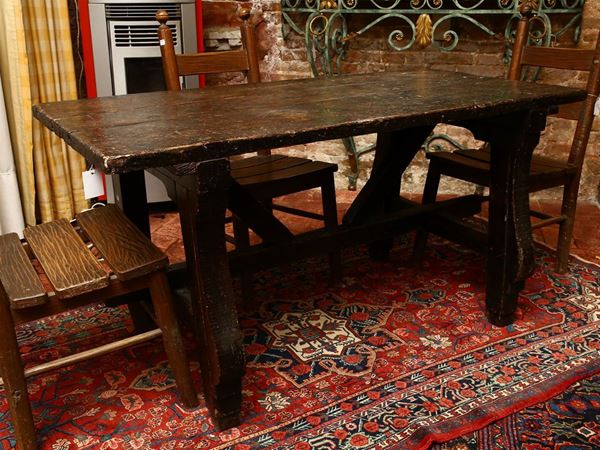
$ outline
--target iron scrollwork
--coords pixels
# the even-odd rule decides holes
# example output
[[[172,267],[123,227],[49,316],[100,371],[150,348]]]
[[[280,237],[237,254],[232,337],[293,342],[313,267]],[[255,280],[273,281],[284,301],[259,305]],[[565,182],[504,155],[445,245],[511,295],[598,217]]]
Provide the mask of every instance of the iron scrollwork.
[[[344,45],[353,38],[365,33],[382,22],[395,18],[399,20],[412,31],[407,33],[399,27],[389,32],[388,41],[391,49],[401,51],[412,49],[415,45],[421,48],[431,46],[444,51],[452,51],[459,45],[460,35],[450,28],[446,29],[442,26],[452,20],[466,22],[493,37],[501,37],[503,33],[490,28],[482,19],[492,16],[508,16],[509,19],[518,15],[518,9],[523,0],[338,0],[282,0],[283,24],[287,31],[293,30],[301,34],[311,34],[305,38],[310,40],[320,35],[320,30],[333,29],[337,27],[328,22],[342,19],[345,25],[345,17],[358,14],[371,17],[360,29],[350,32],[340,29],[341,33],[336,42],[329,42],[333,46]],[[555,39],[570,29],[575,30],[575,40],[579,37],[582,11],[586,0],[524,0],[531,4],[536,16],[548,26],[548,36]],[[562,20],[558,28],[553,28],[552,16],[563,16],[569,19],[565,25]],[[319,27],[309,27],[308,22],[322,22]],[[307,26],[302,26],[303,21]]]
[[[527,2],[535,14],[536,25],[531,37],[538,45],[550,45],[568,31],[572,31],[574,40],[578,41],[581,30],[581,19],[585,0],[286,0],[282,0],[282,11],[284,36],[293,31],[304,36],[311,69],[314,76],[332,76],[342,72],[342,62],[352,41],[382,23],[394,23],[386,38],[390,50],[403,51],[429,47],[446,52],[455,50],[460,42],[460,34],[453,28],[459,21],[480,30],[489,36],[510,43],[514,35],[514,22],[519,18],[519,8],[523,2]],[[352,172],[349,177],[349,188],[355,188],[358,174],[358,160],[362,154],[369,152],[372,148],[357,148],[352,137],[343,140],[349,157]],[[494,30],[487,20],[492,16],[503,16],[507,18],[503,30]],[[347,18],[358,14],[363,16],[358,29],[350,31]],[[507,52],[506,59],[511,57]]]

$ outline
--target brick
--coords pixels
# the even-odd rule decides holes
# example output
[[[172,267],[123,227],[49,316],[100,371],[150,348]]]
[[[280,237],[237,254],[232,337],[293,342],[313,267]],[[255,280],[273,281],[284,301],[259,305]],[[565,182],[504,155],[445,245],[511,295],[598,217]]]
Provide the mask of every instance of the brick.
[[[386,64],[395,65],[401,65],[405,64],[414,65],[421,65],[425,68],[425,52],[421,51],[405,51],[401,52],[395,51],[386,51],[381,53],[381,61]]]
[[[241,35],[239,28],[227,28],[223,29],[219,28],[217,29],[207,29],[205,33],[205,39],[240,39]]]
[[[590,18],[600,19],[600,1],[598,0],[588,0],[585,5],[583,15],[584,17],[589,19]]]
[[[542,155],[550,157],[561,160],[567,160],[570,150],[570,145],[566,143],[556,143],[554,144],[548,145],[536,151],[536,153]]]
[[[598,175],[600,172],[600,158],[595,156],[591,156],[585,159],[582,175],[580,191],[580,198],[585,198],[589,199],[593,197],[596,201],[600,200],[597,196],[599,184]]]
[[[460,38],[459,43],[455,51],[465,52],[480,53],[504,53],[505,49],[505,43],[501,41],[494,38],[490,38],[487,40],[471,40]]]
[[[213,27],[235,26],[239,25],[238,10],[239,3],[234,1],[224,1],[204,0],[202,5],[203,13],[203,20],[205,29]]]
[[[490,65],[502,67],[504,66],[503,59],[503,55],[499,53],[495,53],[493,54],[477,54],[475,58],[475,63],[478,65]]]
[[[586,157],[600,157],[600,119],[595,120],[595,128],[597,128],[597,131],[592,131],[590,137],[590,143],[587,148]]]
[[[425,53],[425,61],[430,64],[437,64],[460,65],[473,65],[475,61],[475,54],[471,53],[457,52],[450,52],[430,51]]]

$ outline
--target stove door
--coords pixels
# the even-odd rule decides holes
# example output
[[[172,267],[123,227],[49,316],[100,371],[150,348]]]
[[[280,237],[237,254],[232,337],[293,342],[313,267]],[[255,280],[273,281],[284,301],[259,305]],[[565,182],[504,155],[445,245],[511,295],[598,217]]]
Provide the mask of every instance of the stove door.
[[[166,90],[165,86],[161,60],[160,49],[157,34],[157,26],[156,21],[123,21],[108,21],[109,37],[112,64],[113,94],[118,95],[133,93]],[[175,47],[177,53],[182,53],[181,38],[181,22],[177,20],[166,23],[172,28]]]

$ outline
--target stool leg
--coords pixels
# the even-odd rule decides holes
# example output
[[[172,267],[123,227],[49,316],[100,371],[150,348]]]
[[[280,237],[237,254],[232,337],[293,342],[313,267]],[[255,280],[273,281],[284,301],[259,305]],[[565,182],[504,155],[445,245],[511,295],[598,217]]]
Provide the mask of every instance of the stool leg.
[[[164,272],[160,271],[151,275],[150,290],[157,322],[163,334],[163,342],[170,366],[173,372],[181,398],[185,406],[190,408],[198,406],[198,401],[192,380],[187,357],[179,327],[175,314],[170,290],[167,278]]]
[[[440,181],[441,176],[441,172],[436,163],[430,160],[422,201],[422,204],[430,204],[435,202]],[[421,265],[425,253],[428,236],[428,231],[421,227],[417,232],[413,249],[413,262],[418,265]]]
[[[3,379],[5,392],[8,400],[16,438],[20,450],[33,450],[37,449],[36,440],[36,433],[24,373],[8,299],[0,284],[0,373]]]
[[[234,216],[233,219],[233,230],[236,249],[246,249],[250,247],[250,242],[249,229],[241,220]],[[242,299],[244,306],[249,306],[254,298],[253,273],[250,271],[245,270],[240,273]]]
[[[333,175],[330,175],[321,185],[322,207],[323,208],[324,224],[326,228],[334,228],[338,227],[337,209],[335,189],[335,185]],[[333,284],[341,282],[342,275],[341,254],[339,249],[329,253],[330,277]]]

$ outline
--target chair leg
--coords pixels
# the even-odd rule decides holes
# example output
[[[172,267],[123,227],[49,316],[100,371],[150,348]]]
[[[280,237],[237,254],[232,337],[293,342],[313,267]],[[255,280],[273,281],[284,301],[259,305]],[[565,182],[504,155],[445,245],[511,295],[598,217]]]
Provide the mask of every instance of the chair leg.
[[[151,297],[156,317],[157,323],[163,334],[163,342],[170,366],[175,378],[176,382],[183,404],[187,407],[192,408],[198,406],[198,400],[193,384],[188,361],[179,326],[176,318],[171,294],[167,278],[165,273],[161,271],[153,274],[150,284]]]
[[[434,162],[430,161],[425,185],[423,193],[422,204],[427,204],[434,203],[436,199],[441,176],[441,172],[438,166]],[[414,263],[419,264],[422,262],[425,251],[429,232],[425,228],[420,228],[417,232],[413,249],[413,259]]]
[[[565,185],[562,204],[561,213],[566,219],[560,224],[557,247],[556,258],[556,272],[561,273],[567,272],[568,268],[568,262],[573,233],[579,186],[579,178],[572,180],[570,184]]]
[[[335,188],[334,178],[330,175],[321,185],[322,207],[323,208],[324,224],[326,228],[336,228],[338,225],[337,208]],[[329,253],[330,275],[331,282],[334,284],[341,282],[342,274],[341,253],[339,249]]]
[[[15,331],[8,300],[0,285],[0,346],[0,373],[3,379],[5,394],[8,401],[18,446],[22,450],[35,450],[37,446],[36,432],[32,414],[22,362],[20,355]]]
[[[245,224],[234,216],[233,219],[233,230],[236,248],[241,249],[250,248],[249,229]],[[244,305],[249,305],[254,298],[254,294],[253,277],[251,271],[242,271],[240,275],[242,298]]]

